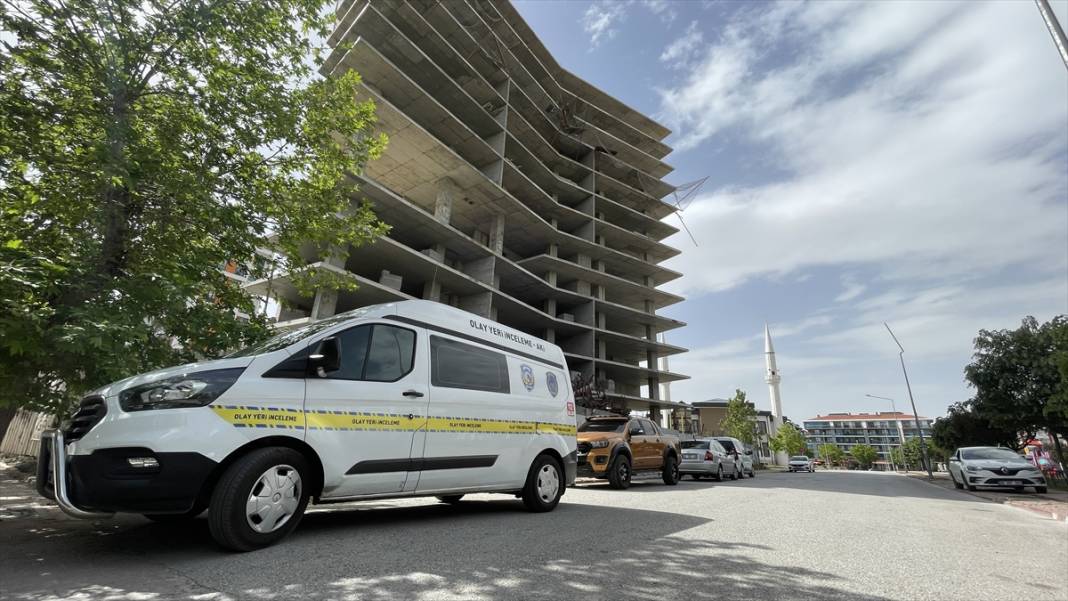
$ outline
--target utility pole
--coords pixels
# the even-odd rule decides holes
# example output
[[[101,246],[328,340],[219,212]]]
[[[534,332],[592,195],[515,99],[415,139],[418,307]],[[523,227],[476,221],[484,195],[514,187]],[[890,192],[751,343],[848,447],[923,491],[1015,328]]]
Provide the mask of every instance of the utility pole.
[[[922,430],[918,417],[918,413],[916,408],[903,357],[904,349],[886,322],[883,323],[900,350],[899,356],[911,404],[914,414],[914,418],[921,447],[922,461],[930,479],[934,480],[931,468],[924,436]]]
[[[1058,20],[1056,15],[1050,7],[1048,0],[1035,0],[1037,6],[1051,36],[1067,69],[1068,67],[1068,39]]]

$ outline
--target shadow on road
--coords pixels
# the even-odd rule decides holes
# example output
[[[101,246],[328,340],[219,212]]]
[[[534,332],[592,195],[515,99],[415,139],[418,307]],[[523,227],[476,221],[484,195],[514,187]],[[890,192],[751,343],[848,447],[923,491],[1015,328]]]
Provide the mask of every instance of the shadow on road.
[[[610,599],[617,600],[794,599],[876,601],[883,599],[837,588],[846,584],[836,575],[809,569],[773,565],[754,560],[750,551],[770,549],[762,545],[687,539],[683,531],[711,522],[706,519],[673,513],[564,503],[552,514],[528,514],[513,500],[470,500],[455,506],[432,504],[399,507],[380,504],[330,508],[309,513],[293,536],[277,546],[247,554],[224,554],[212,544],[204,518],[182,525],[145,523],[134,517],[105,528],[88,526],[58,542],[20,531],[16,545],[27,557],[7,551],[1,555],[8,575],[5,593],[14,599],[37,600],[58,598],[157,599],[358,599],[364,601],[419,598],[468,599]],[[49,566],[77,568],[58,579],[24,572],[44,567],[32,559],[47,556]],[[12,536],[11,522],[0,529],[0,537]]]

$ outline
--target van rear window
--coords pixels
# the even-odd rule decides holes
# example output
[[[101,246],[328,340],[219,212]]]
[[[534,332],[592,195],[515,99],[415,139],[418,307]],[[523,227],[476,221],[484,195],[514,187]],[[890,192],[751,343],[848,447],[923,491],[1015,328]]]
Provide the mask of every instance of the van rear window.
[[[437,387],[458,388],[503,393],[510,393],[506,355],[475,346],[432,335],[430,339],[431,355],[431,384]]]

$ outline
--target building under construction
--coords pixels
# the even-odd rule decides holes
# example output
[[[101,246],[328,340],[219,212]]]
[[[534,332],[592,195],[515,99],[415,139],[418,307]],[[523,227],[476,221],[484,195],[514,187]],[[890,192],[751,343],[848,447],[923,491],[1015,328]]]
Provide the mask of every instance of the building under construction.
[[[361,197],[371,200],[379,217],[393,227],[388,237],[352,251],[347,260],[315,259],[309,265],[348,273],[360,286],[355,292],[320,291],[314,298],[300,298],[282,273],[246,284],[256,294],[284,297],[287,303],[278,320],[295,324],[370,304],[413,298],[430,299],[453,305],[561,345],[583,396],[619,408],[653,411],[679,405],[661,399],[661,385],[687,377],[662,369],[661,358],[686,350],[660,341],[658,334],[684,325],[656,312],[683,299],[657,287],[682,275],[659,264],[680,252],[660,242],[678,230],[661,220],[677,208],[666,200],[676,189],[660,179],[673,169],[661,159],[672,150],[662,142],[669,130],[560,67],[510,3],[479,0],[360,0],[341,3],[324,75],[337,75],[353,68],[363,77],[363,94],[377,104],[378,127],[390,137],[387,150],[360,175]]]

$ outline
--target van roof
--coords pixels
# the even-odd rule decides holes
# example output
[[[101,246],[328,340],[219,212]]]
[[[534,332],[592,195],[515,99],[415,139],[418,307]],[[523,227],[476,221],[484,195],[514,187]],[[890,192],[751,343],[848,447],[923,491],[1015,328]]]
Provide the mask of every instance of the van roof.
[[[518,354],[553,362],[563,360],[563,353],[559,347],[542,339],[472,313],[438,302],[426,300],[406,300],[396,302],[367,306],[350,312],[353,318],[391,318],[429,329],[463,338],[474,339],[492,346],[512,351]]]

